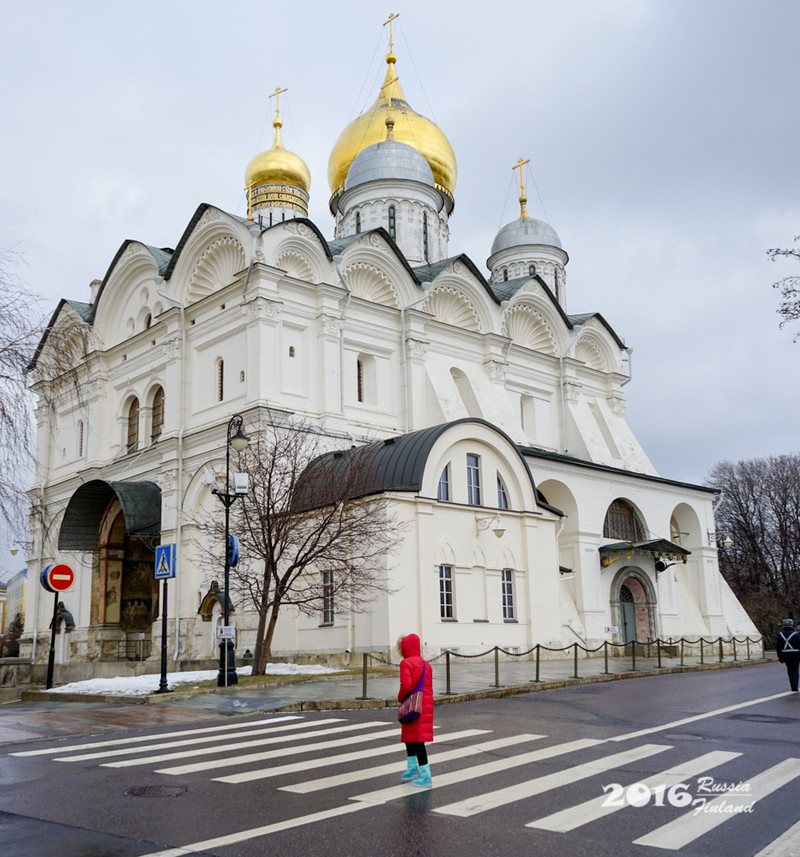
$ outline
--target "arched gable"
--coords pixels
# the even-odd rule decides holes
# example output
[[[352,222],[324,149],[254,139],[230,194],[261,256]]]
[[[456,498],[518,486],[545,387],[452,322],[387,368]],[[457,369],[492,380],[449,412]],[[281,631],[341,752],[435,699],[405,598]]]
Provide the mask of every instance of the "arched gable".
[[[423,305],[423,309],[434,316],[435,320],[466,330],[480,332],[480,321],[476,309],[463,292],[452,286],[436,286],[431,291],[430,295]]]
[[[547,314],[543,312],[542,307],[536,307],[527,302],[516,303],[509,308],[504,326],[504,333],[511,338],[514,344],[531,350],[550,355],[556,355],[556,343],[551,320],[547,319]]]
[[[228,285],[246,268],[253,240],[250,230],[257,228],[214,207],[206,205],[199,208],[183,235],[166,275],[170,282],[170,294],[181,303],[189,305]]]
[[[353,296],[375,303],[396,308],[400,308],[397,292],[394,286],[384,271],[379,267],[366,261],[357,261],[348,264],[342,273]]]
[[[336,277],[332,270],[330,251],[319,232],[307,220],[291,219],[274,225],[265,231],[261,238],[261,246],[263,257],[267,263],[283,270],[290,276],[311,283],[336,282]]]
[[[582,324],[580,334],[573,350],[572,355],[575,359],[583,363],[589,368],[604,372],[622,372],[622,366],[621,351],[616,339],[604,324],[595,318],[590,318]]]
[[[136,241],[127,241],[110,267],[97,298],[94,316],[94,330],[106,349],[110,348],[152,325],[163,308],[162,299],[156,291],[162,280],[158,262],[148,246]]]
[[[487,290],[485,284],[475,276],[469,266],[457,258],[452,261],[433,279],[430,297],[421,307],[435,316],[438,321],[481,333],[490,332],[494,328],[493,319],[497,306]]]

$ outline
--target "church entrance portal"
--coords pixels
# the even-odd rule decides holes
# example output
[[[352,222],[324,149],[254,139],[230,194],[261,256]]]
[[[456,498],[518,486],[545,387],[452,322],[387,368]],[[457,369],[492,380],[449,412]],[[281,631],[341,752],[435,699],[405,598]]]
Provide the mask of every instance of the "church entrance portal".
[[[618,575],[612,590],[617,592],[617,598],[612,601],[612,613],[616,612],[616,623],[619,628],[619,635],[623,644],[634,642],[643,643],[656,638],[656,633],[655,595],[648,579],[641,570],[628,568],[621,571]]]

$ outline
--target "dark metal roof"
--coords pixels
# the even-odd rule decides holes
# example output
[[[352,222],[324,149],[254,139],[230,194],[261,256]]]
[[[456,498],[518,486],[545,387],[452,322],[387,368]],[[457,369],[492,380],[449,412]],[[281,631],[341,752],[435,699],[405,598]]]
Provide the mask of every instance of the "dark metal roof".
[[[590,319],[597,318],[608,331],[615,341],[620,349],[624,349],[626,347],[624,342],[616,333],[610,325],[605,319],[601,313],[595,312],[568,316],[572,326],[576,326],[582,324]]]
[[[156,484],[148,481],[138,482],[108,482],[101,480],[93,480],[79,487],[72,496],[66,510],[59,534],[58,546],[59,550],[97,550],[101,522],[109,504],[115,497],[119,500],[125,519],[125,528],[128,535],[159,536],[161,531],[161,488]]]
[[[416,492],[420,490],[430,450],[441,435],[456,425],[470,423],[487,427],[504,438],[517,454],[540,505],[553,509],[541,501],[526,463],[518,448],[504,432],[487,421],[477,418],[462,419],[346,450],[331,452],[318,457],[309,464],[298,482],[292,505],[294,511],[303,511],[328,505],[347,499],[354,499],[386,492]]]
[[[489,283],[479,270],[473,261],[465,254],[460,254],[440,261],[431,265],[418,266],[413,269],[416,277],[422,282],[433,282],[447,267],[455,262],[460,262],[470,271],[473,276],[480,284],[492,300],[496,303],[500,302],[493,291]]]

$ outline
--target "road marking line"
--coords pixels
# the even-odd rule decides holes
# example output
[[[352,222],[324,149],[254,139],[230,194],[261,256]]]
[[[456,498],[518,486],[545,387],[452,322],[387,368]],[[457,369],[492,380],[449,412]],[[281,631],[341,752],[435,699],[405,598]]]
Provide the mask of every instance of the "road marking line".
[[[49,747],[49,748],[17,752],[9,754],[15,756],[35,756],[93,749],[109,746],[119,746],[136,743],[158,740],[159,736],[151,734],[69,746]],[[199,729],[184,730],[170,733],[162,733],[164,737],[181,737],[189,735],[198,735],[213,732],[229,731],[270,724],[285,721],[303,719],[298,715],[289,715],[246,723],[227,724]]]
[[[644,745],[593,761],[585,763],[517,784],[463,800],[435,809],[437,813],[462,817],[467,817],[506,805],[579,780],[605,773],[609,770],[672,749],[671,745]]]
[[[629,806],[626,800],[622,805],[604,805],[609,796],[605,794],[528,823],[526,827],[562,832],[567,832]],[[665,790],[672,785],[691,778],[740,756],[738,752],[714,751],[680,764],[639,781],[643,785],[651,789],[663,786]]]
[[[507,769],[566,754],[597,745],[604,742],[596,739],[581,739],[574,741],[487,763],[456,771],[438,775],[435,782],[436,788],[503,771]],[[397,798],[407,796],[417,790],[410,790],[407,784],[399,785],[351,797],[349,800],[382,803]]]
[[[74,762],[163,750],[168,748],[191,747],[190,755],[197,753],[214,753],[222,751],[219,737],[215,735],[198,738],[191,738],[174,741],[163,741],[149,745],[102,750],[97,752],[64,757],[55,757],[52,761],[65,762]],[[342,718],[330,718],[319,721],[249,730],[241,734],[226,737],[227,740],[238,740],[246,737],[250,740],[224,745],[231,749],[240,748],[262,744],[264,739],[252,740],[253,736],[274,735],[295,730],[306,729],[322,725],[342,722]],[[311,733],[283,735],[274,738],[275,742],[298,740],[314,735],[326,734],[337,731],[335,728]],[[207,744],[215,742],[214,747],[198,747],[202,744]]]
[[[320,751],[345,746],[354,746],[356,743],[390,738],[397,742],[398,732],[397,727],[392,729],[363,735],[351,736],[339,739],[296,747],[282,748],[243,755],[232,758],[225,758],[161,769],[157,769],[154,773],[174,775],[181,775],[201,771],[247,764],[290,755]],[[124,767],[132,762],[116,762],[103,766],[112,767]],[[132,764],[143,764],[151,760],[144,760],[140,762],[136,760]],[[359,752],[353,749],[353,753]],[[227,747],[221,750],[226,751]]]
[[[216,778],[213,781],[237,784],[262,779],[339,764],[352,762],[354,757],[352,752],[331,756],[327,756],[315,760],[293,763],[272,768],[264,768]],[[398,744],[394,743],[389,746],[366,749],[359,749],[358,754],[359,759],[371,758],[379,755],[398,754]],[[484,730],[476,729],[457,732],[436,736],[437,745],[442,742],[452,741],[490,732],[492,730]]]
[[[304,794],[361,781],[385,775],[395,774],[399,776],[402,770],[397,761],[390,764],[363,769],[282,787],[279,790]],[[442,752],[438,752],[429,760],[432,767],[437,764],[462,758],[481,752],[489,752],[544,737],[540,735],[525,734],[512,736]],[[347,757],[352,762],[352,754]],[[359,757],[364,756],[360,752]]]
[[[606,740],[617,742],[641,737],[701,720],[716,716],[743,708],[780,698],[788,696],[791,692],[784,692],[718,709],[658,726],[640,730],[609,738]]]
[[[204,852],[253,839],[286,830],[354,812],[372,806],[367,803],[348,804],[332,809],[306,815],[271,824],[205,840],[170,849],[152,852],[141,857],[184,857],[200,852]]]
[[[751,791],[744,793],[731,792],[723,794],[705,804],[702,810],[698,807],[642,837],[633,841],[633,844],[650,846],[668,850],[679,850],[697,838],[708,833],[726,821],[742,813],[744,807],[750,806],[800,776],[800,759],[789,758],[747,781]]]
[[[757,854],[753,857],[800,857],[800,820],[798,822],[769,844]]]

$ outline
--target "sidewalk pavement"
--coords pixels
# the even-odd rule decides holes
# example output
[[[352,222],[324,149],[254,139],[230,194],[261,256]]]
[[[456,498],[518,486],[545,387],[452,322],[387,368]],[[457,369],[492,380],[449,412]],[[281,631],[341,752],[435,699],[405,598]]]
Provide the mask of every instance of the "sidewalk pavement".
[[[242,684],[226,689],[177,690],[140,697],[56,694],[38,690],[24,691],[21,701],[0,705],[0,744],[151,726],[180,724],[187,721],[257,713],[386,708],[397,706],[398,674],[396,667],[368,671],[365,694],[363,674],[332,674],[274,682],[260,686]],[[630,657],[608,660],[608,671],[603,657],[579,658],[576,665],[571,653],[556,660],[540,660],[538,679],[536,662],[529,660],[493,661],[451,657],[449,695],[445,658],[432,660],[435,701],[437,705],[526,693],[589,683],[693,671],[742,667],[775,662],[774,652],[761,659],[759,649],[751,660],[727,654],[722,662],[708,654],[701,665],[699,657],[687,657],[682,666],[679,658],[662,655],[660,668],[656,657],[636,657],[635,671]],[[154,692],[160,682],[157,674],[153,676]]]

